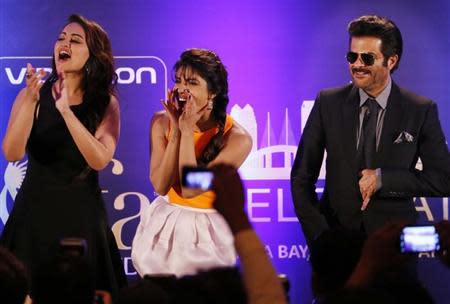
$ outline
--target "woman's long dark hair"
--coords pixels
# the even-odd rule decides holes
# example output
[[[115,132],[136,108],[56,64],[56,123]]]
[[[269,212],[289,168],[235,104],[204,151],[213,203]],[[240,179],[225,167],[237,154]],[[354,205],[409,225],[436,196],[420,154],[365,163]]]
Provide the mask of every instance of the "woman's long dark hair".
[[[98,126],[101,122],[108,106],[110,102],[111,95],[115,95],[115,87],[117,79],[114,66],[114,61],[111,44],[107,34],[103,28],[95,22],[87,19],[80,15],[74,14],[69,17],[68,24],[73,23],[79,24],[85,32],[86,36],[86,41],[89,51],[89,58],[84,67],[84,75],[82,83],[82,89],[84,93],[83,99],[85,114],[80,120],[91,133],[95,133]],[[53,71],[49,78],[54,80],[58,79],[55,62],[55,58],[53,58]]]
[[[190,68],[207,82],[208,92],[215,95],[213,102],[212,116],[214,120],[218,125],[219,131],[210,141],[205,148],[198,160],[199,165],[206,165],[216,157],[224,145],[223,137],[226,118],[226,109],[229,101],[228,92],[228,74],[219,57],[211,51],[204,49],[188,49],[181,54],[180,58],[175,64],[173,69],[175,73],[180,69]]]

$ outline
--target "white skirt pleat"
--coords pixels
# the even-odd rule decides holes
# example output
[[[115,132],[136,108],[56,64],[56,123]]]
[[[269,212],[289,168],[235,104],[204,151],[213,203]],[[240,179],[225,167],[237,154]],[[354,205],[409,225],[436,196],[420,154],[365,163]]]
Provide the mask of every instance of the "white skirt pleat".
[[[165,197],[159,196],[142,212],[140,221],[133,241],[131,254],[133,265],[141,277],[147,274],[173,274],[179,276],[194,274],[201,270],[207,270],[215,267],[234,266],[237,258],[234,246],[234,240],[231,232],[224,218],[214,209],[203,209],[186,207],[169,203]]]

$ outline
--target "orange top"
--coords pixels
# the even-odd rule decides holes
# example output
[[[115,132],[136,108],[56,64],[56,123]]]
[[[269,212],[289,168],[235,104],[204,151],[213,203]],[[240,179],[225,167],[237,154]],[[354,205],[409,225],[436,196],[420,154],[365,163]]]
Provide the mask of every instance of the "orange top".
[[[176,204],[190,207],[206,209],[208,208],[212,208],[212,205],[215,198],[215,193],[212,191],[206,191],[199,195],[192,198],[183,198],[181,195],[181,188],[179,185],[175,185],[171,187],[168,193],[169,202]],[[199,132],[195,131],[194,136],[195,154],[197,159],[201,155],[206,146],[214,135],[218,133],[219,129],[218,127],[214,127],[203,132]],[[227,115],[226,118],[224,130],[224,134],[230,130],[233,124],[233,120],[231,116]]]

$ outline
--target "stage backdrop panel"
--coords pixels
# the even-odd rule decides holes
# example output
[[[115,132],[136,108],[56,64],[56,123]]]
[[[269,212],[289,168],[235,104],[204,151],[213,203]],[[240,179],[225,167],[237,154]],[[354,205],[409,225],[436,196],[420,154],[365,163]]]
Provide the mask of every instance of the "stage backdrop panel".
[[[137,278],[130,259],[130,247],[142,210],[156,197],[149,179],[149,127],[152,114],[162,109],[160,102],[168,88],[173,86],[173,65],[181,52],[187,48],[196,47],[208,48],[218,53],[229,71],[230,103],[228,110],[234,118],[247,128],[254,140],[252,152],[240,171],[246,186],[246,210],[278,272],[287,274],[291,283],[291,303],[311,303],[309,251],[293,210],[289,181],[290,170],[301,134],[317,93],[322,88],[342,85],[350,81],[345,55],[348,49],[347,23],[361,14],[376,13],[392,18],[401,29],[404,37],[404,54],[399,70],[392,76],[396,82],[436,101],[446,137],[450,136],[449,72],[450,64],[450,5],[447,0],[429,2],[415,1],[285,1],[117,1],[26,1],[0,0],[0,138],[4,136],[11,107],[15,96],[24,85],[25,65],[29,62],[50,72],[53,45],[68,16],[76,12],[98,21],[108,32],[112,41],[119,79],[118,90],[122,119],[121,137],[113,161],[101,174],[102,187],[111,226],[121,250],[125,270],[130,279]],[[13,201],[26,169],[26,160],[9,164],[1,155],[0,160],[0,233],[13,206]],[[445,303],[449,295],[448,286],[450,272],[432,255],[422,255],[419,268],[421,278],[438,303]],[[416,207],[424,224],[431,224],[449,217],[448,198],[433,199],[416,198]],[[324,173],[322,169],[317,192],[322,192]]]

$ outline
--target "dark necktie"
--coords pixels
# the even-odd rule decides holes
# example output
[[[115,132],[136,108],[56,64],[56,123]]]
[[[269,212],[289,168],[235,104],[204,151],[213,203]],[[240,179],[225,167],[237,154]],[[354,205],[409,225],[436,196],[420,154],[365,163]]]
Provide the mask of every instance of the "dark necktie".
[[[371,169],[375,169],[376,140],[376,132],[378,113],[379,106],[377,102],[373,98],[368,98],[364,104],[365,110],[361,132],[360,138],[357,150],[357,157],[359,169],[360,170],[368,168]]]

